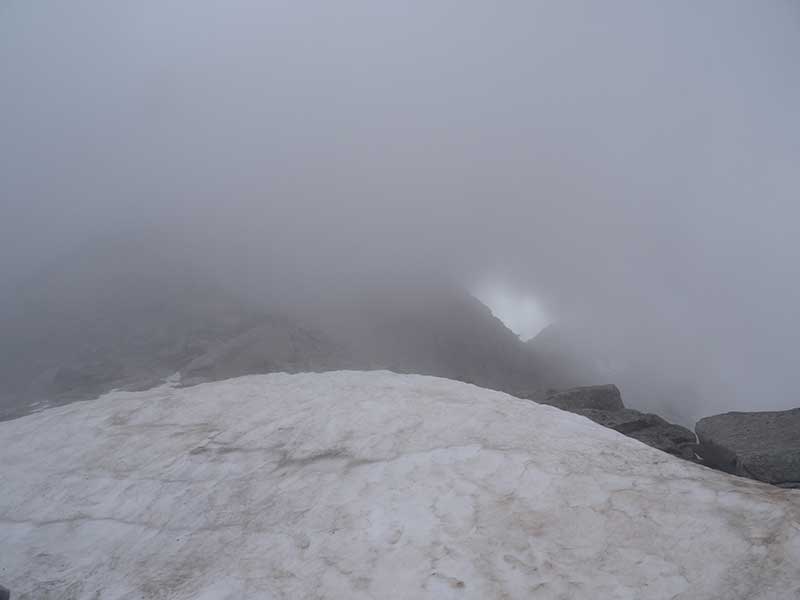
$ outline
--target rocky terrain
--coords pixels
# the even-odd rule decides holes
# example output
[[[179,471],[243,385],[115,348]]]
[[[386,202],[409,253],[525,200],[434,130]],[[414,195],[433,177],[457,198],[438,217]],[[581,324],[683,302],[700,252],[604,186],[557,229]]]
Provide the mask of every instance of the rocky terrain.
[[[647,414],[624,406],[619,389],[614,385],[595,385],[578,387],[562,391],[525,393],[518,392],[514,395],[584,416],[597,423],[631,437],[660,450],[688,460],[696,460],[695,450],[697,445],[696,435],[686,428],[669,422],[655,414]]]
[[[174,600],[263,598],[434,599],[536,598],[678,600],[786,600],[800,596],[800,497],[798,493],[722,473],[678,459],[571,413],[451,380],[381,372],[340,372],[321,374],[251,376],[184,388],[162,386],[146,392],[116,392],[92,401],[74,403],[0,424],[0,548],[0,578],[16,600],[167,598]]]
[[[633,358],[628,353],[624,332],[605,329],[598,332],[577,324],[556,323],[548,326],[525,344],[532,362],[538,366],[540,376],[539,383],[541,389],[566,389],[581,386],[589,386],[604,382],[612,382],[621,388],[636,409],[649,413],[657,413],[669,421],[689,425],[693,424],[703,414],[700,407],[705,405],[698,396],[696,389],[683,378],[680,371],[666,369],[654,356]]]
[[[800,488],[800,408],[785,411],[733,412],[705,417],[696,424],[695,433],[684,427],[669,422],[657,415],[644,413],[624,406],[619,389],[614,385],[585,386],[559,391],[516,392],[515,395],[586,417],[594,422],[619,432],[672,455],[730,473],[786,488]]]
[[[695,428],[700,442],[697,452],[708,465],[732,473],[789,488],[800,488],[800,408],[784,411],[744,412],[732,412],[700,419]]]

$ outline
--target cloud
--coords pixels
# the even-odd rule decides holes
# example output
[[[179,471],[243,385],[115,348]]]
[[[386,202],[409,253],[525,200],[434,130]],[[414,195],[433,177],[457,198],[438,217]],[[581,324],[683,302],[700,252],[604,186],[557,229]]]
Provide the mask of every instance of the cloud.
[[[83,240],[133,229],[164,229],[213,266],[245,281],[262,272],[280,285],[324,287],[405,274],[447,277],[472,287],[488,279],[507,281],[555,320],[579,323],[587,338],[611,339],[615,348],[690,381],[710,409],[796,405],[792,370],[800,335],[796,270],[800,140],[798,9],[794,3],[693,2],[514,2],[500,5],[472,2],[369,3],[351,1],[314,5],[285,2],[140,2],[128,5],[6,2],[0,22],[0,72],[5,90],[0,102],[0,196],[2,200],[0,272],[9,286]]]

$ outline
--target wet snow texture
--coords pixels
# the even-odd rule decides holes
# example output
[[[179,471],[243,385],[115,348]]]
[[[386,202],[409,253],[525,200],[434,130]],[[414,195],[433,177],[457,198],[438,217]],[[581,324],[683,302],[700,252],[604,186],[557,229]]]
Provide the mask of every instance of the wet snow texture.
[[[800,492],[774,488],[686,463],[573,414],[458,382],[382,372],[252,376],[181,389],[166,386],[145,392],[113,394],[0,424],[0,581],[20,599],[84,598],[91,599],[394,598],[781,599],[800,597]]]

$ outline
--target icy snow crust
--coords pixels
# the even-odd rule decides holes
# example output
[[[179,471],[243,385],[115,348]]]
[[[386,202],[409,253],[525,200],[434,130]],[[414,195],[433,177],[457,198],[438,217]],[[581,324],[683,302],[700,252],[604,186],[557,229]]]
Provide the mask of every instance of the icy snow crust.
[[[119,599],[374,598],[711,599],[786,599],[800,597],[800,494],[729,476],[681,461],[573,414],[465,384],[437,378],[377,372],[341,372],[321,374],[251,376],[183,389],[166,386],[146,392],[117,393],[0,424],[0,583],[11,588],[13,599]]]

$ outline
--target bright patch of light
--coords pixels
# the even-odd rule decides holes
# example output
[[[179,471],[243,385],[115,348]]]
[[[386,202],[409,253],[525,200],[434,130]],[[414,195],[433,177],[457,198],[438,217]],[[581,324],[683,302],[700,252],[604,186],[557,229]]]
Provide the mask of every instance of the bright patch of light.
[[[526,340],[535,336],[550,323],[548,318],[541,307],[533,297],[518,293],[506,286],[496,283],[482,285],[473,291],[473,295],[490,308],[493,314],[522,339]]]

